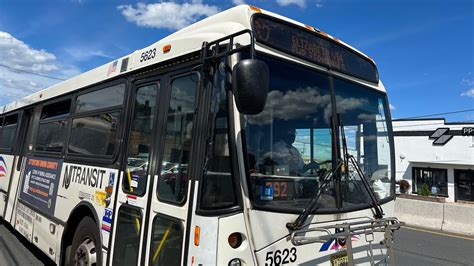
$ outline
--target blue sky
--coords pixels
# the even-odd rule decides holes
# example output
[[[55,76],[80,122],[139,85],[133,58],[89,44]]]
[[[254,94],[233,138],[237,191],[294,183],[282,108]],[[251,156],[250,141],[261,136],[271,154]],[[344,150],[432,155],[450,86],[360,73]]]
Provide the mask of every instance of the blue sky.
[[[354,46],[374,59],[379,67],[379,74],[388,91],[394,119],[474,109],[474,1],[468,0],[383,0],[283,0],[265,1],[261,0],[205,1],[172,1],[71,0],[51,1],[0,0],[0,92],[0,106],[57,82],[58,80],[17,71],[9,67],[53,77],[68,78],[144,47],[195,21],[241,3],[251,4],[297,20],[320,29]],[[474,121],[474,111],[438,116],[445,117],[449,121]]]

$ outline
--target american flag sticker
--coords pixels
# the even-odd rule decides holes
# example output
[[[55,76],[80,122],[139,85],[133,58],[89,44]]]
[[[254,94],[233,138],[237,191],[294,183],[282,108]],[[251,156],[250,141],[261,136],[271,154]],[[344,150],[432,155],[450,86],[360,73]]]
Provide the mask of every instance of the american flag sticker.
[[[107,76],[108,76],[112,73],[116,71],[118,62],[117,60],[113,62],[109,67],[107,72]]]
[[[105,209],[104,215],[102,219],[102,224],[101,229],[107,232],[110,232],[111,226],[113,220],[112,215],[113,215],[113,211],[110,209]]]

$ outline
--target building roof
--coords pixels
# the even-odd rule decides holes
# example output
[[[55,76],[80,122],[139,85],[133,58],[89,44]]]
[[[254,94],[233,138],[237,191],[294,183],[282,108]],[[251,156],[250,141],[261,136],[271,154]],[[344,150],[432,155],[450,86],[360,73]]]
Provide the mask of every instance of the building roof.
[[[408,131],[430,131],[435,130],[439,128],[448,128],[452,130],[460,130],[465,127],[473,127],[474,123],[468,122],[446,122],[445,118],[433,118],[429,119],[396,119],[392,120],[393,132]]]
[[[449,160],[431,161],[419,161],[417,160],[413,161],[409,160],[408,162],[412,163],[423,164],[432,164],[449,165],[453,165],[466,166],[470,166],[474,167],[474,162],[465,161],[457,160]]]

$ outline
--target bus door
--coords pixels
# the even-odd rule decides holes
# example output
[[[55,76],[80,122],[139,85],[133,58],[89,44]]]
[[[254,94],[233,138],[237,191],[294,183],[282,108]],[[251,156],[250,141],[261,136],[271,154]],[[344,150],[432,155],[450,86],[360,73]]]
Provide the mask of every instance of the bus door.
[[[31,147],[32,128],[34,112],[34,107],[29,109],[25,109],[22,114],[19,123],[20,127],[17,133],[16,144],[14,149],[14,153],[16,157],[15,162],[11,170],[11,178],[9,184],[8,195],[6,199],[5,215],[4,219],[12,224],[13,224],[12,216],[13,216],[14,209],[17,199],[17,189],[19,185],[20,176],[24,161],[24,157],[29,151]]]
[[[112,265],[182,265],[184,241],[186,234],[186,223],[188,211],[189,188],[189,171],[191,164],[191,149],[196,106],[196,95],[199,78],[197,74],[187,72],[163,77],[158,80],[152,81],[140,81],[135,83],[135,100],[128,139],[127,168],[122,174],[115,217],[114,241]]]

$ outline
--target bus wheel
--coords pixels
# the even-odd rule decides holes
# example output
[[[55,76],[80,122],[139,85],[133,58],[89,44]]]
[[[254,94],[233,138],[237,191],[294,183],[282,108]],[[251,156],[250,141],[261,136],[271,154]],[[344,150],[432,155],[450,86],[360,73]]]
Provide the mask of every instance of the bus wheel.
[[[100,243],[100,239],[99,235],[97,231],[97,226],[93,219],[87,216],[82,219],[77,228],[74,235],[70,251],[71,253],[69,256],[69,265],[88,266],[98,265],[102,265],[102,255]]]

